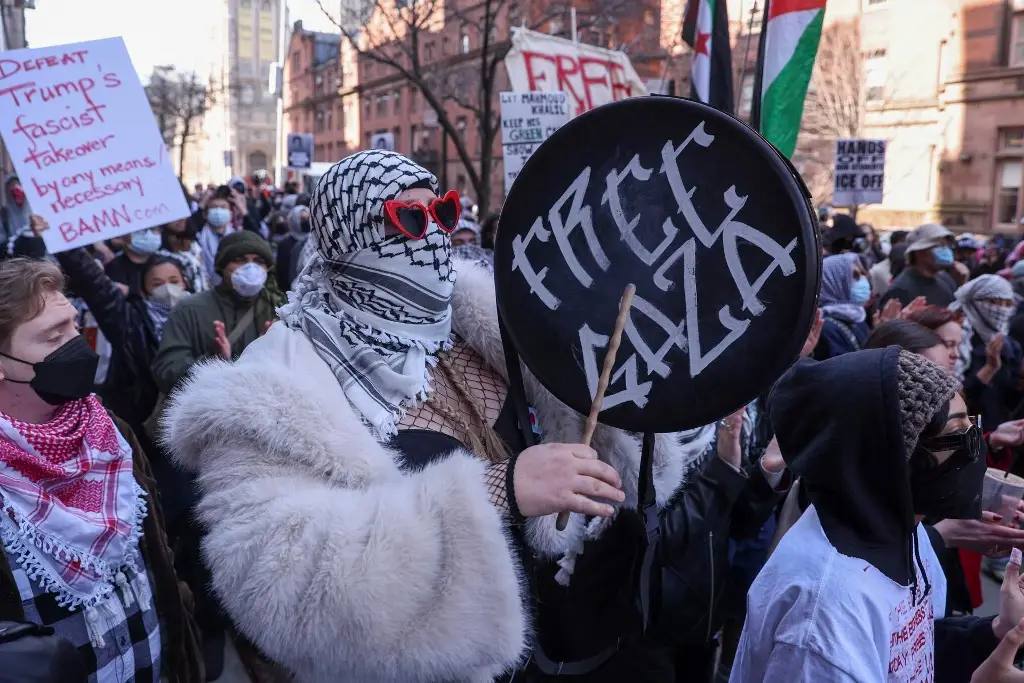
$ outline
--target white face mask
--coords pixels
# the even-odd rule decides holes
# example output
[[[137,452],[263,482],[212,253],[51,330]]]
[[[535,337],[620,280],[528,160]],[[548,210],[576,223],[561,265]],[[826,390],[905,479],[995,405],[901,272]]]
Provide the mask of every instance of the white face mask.
[[[189,296],[189,292],[181,286],[173,283],[165,283],[154,289],[150,297],[152,301],[162,304],[170,308],[172,308],[183,299]]]
[[[247,298],[257,297],[263,289],[268,277],[267,271],[262,267],[254,263],[246,263],[235,270],[232,274],[231,279],[231,283],[236,292],[241,296]]]

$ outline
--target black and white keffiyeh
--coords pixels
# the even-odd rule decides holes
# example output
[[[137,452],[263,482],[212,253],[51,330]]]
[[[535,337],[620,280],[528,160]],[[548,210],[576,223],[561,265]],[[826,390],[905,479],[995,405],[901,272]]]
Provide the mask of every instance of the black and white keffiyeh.
[[[432,221],[424,238],[415,241],[403,235],[385,237],[384,202],[415,186],[438,192],[437,180],[430,172],[398,153],[372,149],[348,157],[331,167],[318,181],[311,203],[312,245],[317,250],[298,277],[279,315],[290,328],[302,330],[333,371],[354,409],[372,426],[381,440],[394,434],[406,408],[430,392],[428,368],[436,362],[435,353],[452,348],[450,299],[455,279],[450,238]]]

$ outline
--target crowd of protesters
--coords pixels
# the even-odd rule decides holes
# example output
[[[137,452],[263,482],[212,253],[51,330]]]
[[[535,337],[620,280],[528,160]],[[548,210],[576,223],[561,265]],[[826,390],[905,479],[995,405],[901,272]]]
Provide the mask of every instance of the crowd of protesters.
[[[508,391],[492,274],[497,215],[480,220],[472,201],[440,187],[432,173],[399,154],[374,149],[345,158],[323,175],[313,196],[270,185],[264,173],[186,192],[191,217],[57,255],[46,253],[45,222],[33,214],[17,177],[7,178],[0,269],[0,502],[0,624],[21,649],[0,638],[0,662],[32,681],[111,683],[218,681],[230,640],[252,681],[440,683],[527,681],[625,682],[1013,681],[1015,649],[1024,641],[1024,585],[1019,576],[1024,514],[1020,495],[987,500],[988,479],[1024,484],[1024,307],[1024,242],[956,236],[938,223],[882,235],[840,213],[824,224],[820,311],[798,360],[764,396],[712,425],[655,439],[654,485],[661,540],[655,556],[644,557],[634,516],[641,446],[637,436],[599,425],[590,448],[578,444],[584,421],[528,376],[525,382],[541,445],[526,447]],[[1002,583],[997,617],[977,618],[983,571]],[[575,512],[564,534],[554,527],[561,511]]]

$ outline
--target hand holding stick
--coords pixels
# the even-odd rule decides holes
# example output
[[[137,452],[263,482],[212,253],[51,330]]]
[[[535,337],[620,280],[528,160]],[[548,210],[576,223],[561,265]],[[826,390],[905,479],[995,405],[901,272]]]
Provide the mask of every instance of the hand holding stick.
[[[604,360],[599,382],[587,420],[582,440],[582,444],[589,447],[598,423],[598,416],[602,408],[603,399],[607,389],[624,328],[629,318],[629,312],[636,289],[633,284],[629,284],[625,289],[621,300],[615,325]],[[559,532],[565,529],[570,514],[567,510],[559,513],[556,519],[556,528]]]

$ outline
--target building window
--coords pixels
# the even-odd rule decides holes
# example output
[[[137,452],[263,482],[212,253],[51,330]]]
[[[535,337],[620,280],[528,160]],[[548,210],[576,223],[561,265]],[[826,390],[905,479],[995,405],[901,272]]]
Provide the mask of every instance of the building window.
[[[424,58],[427,63],[433,61],[434,55],[434,43],[431,41],[424,44]]]
[[[369,119],[371,118],[371,95],[365,95],[363,100],[364,106],[364,118]]]
[[[387,95],[377,95],[376,102],[376,116],[386,116],[386,111]]]
[[[883,5],[885,4],[887,0],[867,0],[867,5],[870,7],[874,6]]]
[[[399,89],[395,89],[392,94],[393,104],[393,111],[395,115],[400,114],[400,98],[401,92]],[[397,144],[396,147],[397,150]]]
[[[461,54],[466,54],[471,50],[470,39],[466,29],[462,29],[460,36],[460,48]]]
[[[996,222],[1000,224],[1016,224],[1021,218],[1021,203],[1022,169],[1024,169],[1024,160],[1018,159],[1016,160],[1007,160],[1001,163],[997,175],[998,185],[997,189],[996,206],[997,211]]]
[[[442,45],[441,52],[442,56],[448,55],[450,53],[449,42],[449,38],[445,37],[442,40]]]
[[[1024,10],[1014,14],[1012,21],[1010,64],[1012,66],[1024,66]],[[1020,6],[1024,7],[1024,3]]]
[[[301,68],[301,51],[295,51],[292,55],[292,68],[293,72],[298,72]]]
[[[316,132],[321,134],[324,130],[324,117],[323,112],[317,112],[316,117]]]
[[[456,123],[456,127],[460,134],[464,134],[467,127],[467,118],[464,116],[458,116]]]
[[[409,112],[412,113],[416,112],[418,104],[417,104],[419,92],[416,86],[410,86],[409,107]]]
[[[333,110],[328,110],[326,114],[326,130],[333,130]]]
[[[1024,128],[1005,130],[1001,132],[1000,150],[1006,152],[1018,152],[1024,155]]]
[[[401,127],[396,127],[392,129],[393,139],[393,150],[397,152],[401,151]]]
[[[418,143],[419,139],[417,134],[419,128],[417,124],[412,124],[410,130],[410,146],[409,153],[414,154],[418,152]]]
[[[251,0],[241,0],[241,9],[251,9],[252,5],[252,4]]]
[[[366,132],[364,138],[364,149],[370,149],[372,145],[372,132]]]
[[[885,90],[887,79],[887,58],[885,50],[878,50],[869,54],[864,62],[865,84],[865,96],[867,101],[871,102],[882,101],[885,97]]]

